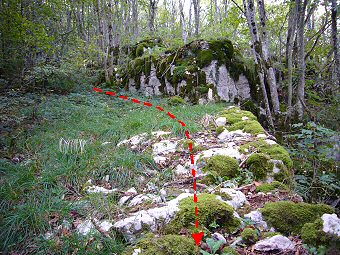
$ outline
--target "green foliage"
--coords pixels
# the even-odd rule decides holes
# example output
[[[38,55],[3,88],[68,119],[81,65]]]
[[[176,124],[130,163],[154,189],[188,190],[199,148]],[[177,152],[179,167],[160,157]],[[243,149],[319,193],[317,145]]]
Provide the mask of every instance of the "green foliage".
[[[228,255],[239,255],[241,254],[237,252],[234,248],[230,247],[225,247],[223,250],[223,254]]]
[[[247,228],[246,228],[242,231],[241,236],[244,242],[248,244],[250,244],[254,243],[259,240],[259,235],[256,229],[254,229],[249,227]]]
[[[327,205],[319,204],[296,203],[289,201],[280,201],[278,202],[267,203],[261,211],[267,223],[272,226],[278,231],[285,234],[300,234],[302,228],[306,223],[310,223],[314,222],[317,218],[321,217],[325,213],[333,213],[334,209]]]
[[[296,170],[296,191],[306,199],[307,201],[326,202],[332,199],[336,199],[340,194],[340,187],[339,174],[337,171],[335,159],[340,152],[337,143],[338,134],[331,130],[323,127],[313,122],[310,122],[304,125],[302,123],[293,125],[293,130],[292,134],[286,136],[289,150],[294,162],[294,167]]]
[[[202,169],[205,172],[215,172],[220,176],[223,178],[231,179],[237,176],[239,168],[238,161],[235,159],[231,157],[222,155],[214,155],[207,161],[207,165]]]
[[[186,104],[186,101],[182,98],[179,96],[175,96],[171,97],[168,101],[168,104],[171,105],[175,106],[180,105]]]
[[[223,241],[217,241],[211,238],[207,238],[206,241],[207,244],[211,251],[211,253],[205,252],[207,251],[201,250],[201,251],[203,255],[211,255],[209,254],[215,255],[216,253],[220,248],[223,243]]]
[[[197,205],[199,209],[199,214],[198,218],[200,225],[208,229],[212,229],[211,224],[214,222],[225,229],[227,231],[231,232],[235,230],[239,225],[240,221],[233,216],[234,209],[229,205],[217,199],[216,200],[216,195],[210,194],[199,194],[198,197],[198,201]],[[196,217],[192,210],[196,205],[191,197],[181,200],[180,205],[180,210],[176,215],[175,219],[167,226],[167,232],[176,233],[184,227],[186,227],[194,231],[195,229],[191,222],[195,222]]]
[[[280,182],[276,181],[271,182],[273,183],[265,183],[260,185],[256,187],[256,191],[258,192],[262,192],[266,193],[272,191],[276,189],[284,190],[288,190],[288,187],[284,184]]]
[[[306,244],[319,245],[323,244],[327,245],[330,241],[331,237],[326,234],[323,230],[323,222],[321,218],[317,218],[314,222],[310,223],[307,223],[302,227],[301,232],[301,237]]]
[[[216,134],[219,135],[220,134],[226,129],[225,126],[220,126],[216,128]]]

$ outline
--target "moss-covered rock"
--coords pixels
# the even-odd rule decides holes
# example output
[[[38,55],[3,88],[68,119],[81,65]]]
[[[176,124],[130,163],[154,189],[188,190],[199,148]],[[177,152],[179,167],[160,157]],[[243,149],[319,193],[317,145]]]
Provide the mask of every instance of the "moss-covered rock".
[[[141,255],[192,255],[196,254],[195,250],[195,246],[194,239],[190,237],[188,237],[177,235],[165,235],[158,238],[150,236],[146,238],[139,240],[135,246],[135,249],[141,249]],[[133,251],[131,248],[130,251],[123,253],[127,255],[132,255]]]
[[[293,164],[293,162],[290,157],[289,153],[283,147],[278,144],[271,144],[267,143],[264,139],[261,139],[245,144],[240,147],[241,152],[249,152],[250,150],[254,151],[255,149],[257,153],[262,153],[268,155],[272,159],[281,160],[288,169],[292,168]]]
[[[202,228],[211,229],[210,225],[214,222],[215,223],[222,227],[227,231],[232,232],[238,228],[240,224],[240,220],[239,220],[233,216],[234,210],[231,206],[224,202],[216,198],[216,195],[210,194],[199,194],[198,197],[198,201],[197,205],[199,209],[199,215],[198,217],[199,223]],[[196,220],[195,209],[196,204],[191,197],[182,200],[179,205],[180,211],[176,215],[175,219],[167,226],[166,231],[168,233],[178,233],[183,227],[187,228],[193,232],[197,230],[194,225]]]
[[[248,227],[250,228],[246,228],[242,231],[241,236],[244,242],[248,244],[250,244],[254,243],[259,240],[259,236],[256,230],[252,228]]]
[[[308,244],[317,245],[324,245],[329,243],[331,239],[331,236],[327,235],[323,230],[323,222],[321,218],[317,218],[313,223],[307,223],[302,227],[301,232],[301,236],[304,242]]]
[[[257,192],[264,192],[266,193],[272,191],[276,189],[284,190],[288,190],[288,186],[278,181],[274,181],[271,183],[266,183],[259,185],[256,189]]]
[[[333,213],[334,209],[327,205],[321,204],[296,203],[289,201],[280,201],[278,202],[268,203],[261,210],[265,220],[268,224],[272,226],[278,231],[285,234],[300,234],[302,227],[307,223],[312,223],[318,218],[325,213]]]
[[[262,234],[263,238],[267,238],[272,237],[276,235],[283,235],[279,232],[263,232]]]
[[[223,178],[223,177],[231,179],[237,176],[239,172],[239,164],[237,160],[231,157],[222,155],[215,155],[208,159],[207,164],[202,170],[205,172],[216,172],[219,176]]]
[[[234,249],[235,248],[230,247],[227,247],[223,248],[223,253],[224,253],[228,255],[239,255],[241,254]]]
[[[270,173],[273,169],[273,164],[270,160],[270,156],[267,155],[263,153],[254,153],[247,159],[246,164],[248,168],[253,174],[257,181],[258,180],[262,180],[266,178],[268,173]]]
[[[189,150],[190,148],[190,144],[192,144],[192,152],[195,153],[199,151],[201,151],[205,149],[202,145],[196,143],[192,140],[191,139],[187,139],[183,141],[178,143],[178,146],[183,146],[181,147],[185,150]]]

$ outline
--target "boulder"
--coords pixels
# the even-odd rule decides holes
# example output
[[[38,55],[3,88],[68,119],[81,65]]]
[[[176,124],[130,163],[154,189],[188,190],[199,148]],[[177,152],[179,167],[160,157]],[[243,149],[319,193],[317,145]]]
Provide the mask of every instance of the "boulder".
[[[254,247],[255,249],[256,250],[264,252],[277,250],[284,251],[291,251],[295,249],[295,244],[286,237],[281,235],[275,235],[275,236],[268,238],[267,238],[256,243]]]

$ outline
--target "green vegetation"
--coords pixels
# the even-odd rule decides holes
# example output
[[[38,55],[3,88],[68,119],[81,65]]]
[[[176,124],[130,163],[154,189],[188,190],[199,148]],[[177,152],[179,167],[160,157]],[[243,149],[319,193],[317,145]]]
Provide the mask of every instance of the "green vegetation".
[[[220,126],[216,128],[216,134],[218,135],[222,133],[226,128],[224,126]]]
[[[276,235],[281,235],[281,233],[277,232],[263,232],[262,234],[263,238],[268,238],[272,237]]]
[[[178,105],[182,105],[186,103],[186,101],[184,99],[179,96],[174,96],[170,98],[168,102],[169,105],[177,106]]]
[[[237,176],[237,175],[239,171],[239,164],[237,160],[231,157],[222,155],[215,155],[208,159],[206,166],[203,169],[204,172],[216,172],[219,176],[231,179]]]
[[[270,156],[266,154],[262,153],[254,153],[248,158],[246,162],[247,166],[252,173],[253,173],[256,180],[262,180],[266,178],[268,173],[272,172],[273,168],[273,164],[270,160]]]
[[[248,227],[242,231],[241,236],[244,242],[248,244],[250,244],[254,243],[259,240],[259,235],[257,231],[258,230]]]
[[[317,218],[321,217],[325,213],[333,213],[334,209],[327,205],[319,204],[296,203],[289,201],[280,201],[278,202],[267,203],[261,211],[263,215],[265,220],[269,225],[274,227],[278,231],[285,234],[300,234],[302,228],[306,223],[310,223],[314,222]]]
[[[196,254],[195,250],[195,246],[194,239],[190,237],[186,237],[178,235],[165,235],[159,238],[155,237],[147,237],[138,241],[135,246],[136,249],[141,249],[143,255],[156,255],[154,254],[161,255],[192,255]],[[133,253],[132,248],[129,253],[125,253],[123,254],[130,255]]]
[[[319,218],[314,221],[315,222],[307,223],[302,227],[301,232],[301,238],[303,239],[304,243],[315,245],[319,245],[326,244],[326,245],[330,242],[331,238],[331,236],[326,234],[323,230],[323,222],[321,218]]]
[[[271,182],[273,183],[265,183],[260,185],[256,187],[256,191],[258,192],[262,192],[266,193],[272,191],[276,189],[284,190],[288,190],[288,187],[284,184],[280,182],[276,181]]]
[[[199,217],[199,221],[200,225],[208,229],[211,229],[210,225],[214,222],[225,229],[229,233],[237,229],[241,222],[233,216],[234,209],[229,205],[217,199],[216,200],[216,195],[210,194],[199,194],[198,197]],[[191,231],[195,231],[194,225],[193,227],[192,224],[196,219],[193,209],[196,205],[191,197],[184,199],[180,202],[180,210],[173,221],[167,226],[166,231],[169,233],[177,233],[184,227],[188,227]]]
[[[233,248],[229,247],[225,247],[223,250],[224,253],[228,255],[240,255],[240,253],[239,253]]]
[[[109,184],[114,188],[142,187],[149,181],[160,187],[167,181],[172,180],[173,176],[166,168],[144,182],[140,182],[140,176],[144,176],[145,169],[159,170],[150,154],[131,151],[128,147],[116,147],[117,143],[140,133],[160,130],[171,131],[176,135],[184,138],[186,129],[193,133],[203,129],[198,123],[201,117],[207,113],[212,114],[223,109],[223,104],[189,106],[185,105],[169,107],[164,99],[143,99],[150,101],[155,105],[162,105],[188,123],[185,129],[161,112],[157,110],[111,98],[101,94],[92,93],[72,93],[66,96],[51,95],[45,96],[30,94],[23,97],[1,97],[1,117],[6,116],[10,130],[1,137],[1,154],[4,158],[0,160],[0,198],[2,202],[0,208],[0,246],[3,251],[15,251],[28,249],[26,245],[34,245],[36,253],[46,254],[65,250],[71,253],[78,249],[83,251],[87,249],[97,254],[101,254],[97,247],[103,245],[112,252],[120,254],[125,245],[121,238],[105,238],[97,236],[90,240],[89,236],[77,240],[73,229],[70,235],[54,239],[59,243],[53,246],[51,241],[47,241],[42,238],[36,238],[62,224],[63,220],[74,221],[71,211],[87,216],[99,206],[105,218],[114,218],[117,212],[117,198],[115,194],[105,196],[86,193],[84,187],[90,178],[94,184],[109,175]],[[79,139],[86,141],[83,153],[59,150],[59,143],[61,138],[72,140]],[[19,163],[9,161],[17,155],[23,155]],[[48,222],[54,218],[58,220],[52,225]],[[143,122],[139,119],[143,115]]]

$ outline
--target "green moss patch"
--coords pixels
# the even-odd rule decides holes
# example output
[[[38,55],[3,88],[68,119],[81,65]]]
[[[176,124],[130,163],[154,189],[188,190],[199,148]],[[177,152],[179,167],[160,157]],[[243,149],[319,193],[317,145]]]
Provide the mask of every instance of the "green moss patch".
[[[326,245],[330,242],[331,238],[331,236],[326,234],[323,230],[323,222],[321,218],[316,219],[313,223],[307,223],[302,227],[301,232],[301,236],[304,242],[308,244],[317,245]]]
[[[201,151],[205,149],[204,147],[199,144],[196,144],[193,140],[189,139],[187,139],[178,143],[178,146],[183,146],[181,147],[185,150],[189,150],[190,143],[191,144],[193,144],[192,148],[192,152],[195,153],[199,151]]]
[[[204,172],[216,172],[219,176],[224,177],[231,179],[237,176],[239,172],[239,164],[237,160],[231,157],[222,155],[216,155],[212,157],[207,161],[207,165],[202,169]]]
[[[195,245],[193,237],[188,237],[177,235],[165,235],[158,238],[154,237],[148,237],[141,240],[137,242],[135,248],[139,248],[142,250],[141,254],[146,255],[156,255],[154,254],[161,255],[192,255],[196,254],[195,251]]]
[[[254,243],[259,240],[259,235],[255,229],[251,228],[246,228],[242,231],[241,236],[242,238],[245,243],[250,244]]]
[[[168,101],[168,104],[170,105],[174,105],[173,106],[185,104],[187,102],[184,99],[179,96],[175,96],[171,97]]]
[[[210,224],[215,223],[222,227],[227,231],[231,232],[238,228],[240,224],[239,220],[233,216],[234,210],[231,206],[220,200],[216,199],[216,195],[212,194],[202,194],[198,196],[198,201],[197,205],[199,209],[199,214],[198,218],[201,226],[207,229],[211,229]],[[179,206],[180,210],[177,214],[175,218],[166,228],[166,232],[171,233],[177,233],[184,227],[185,227],[192,231],[196,230],[195,226],[194,226],[196,218],[194,211],[196,204],[194,202],[192,196],[181,201]]]
[[[300,234],[302,228],[306,223],[310,223],[314,222],[317,218],[321,217],[325,213],[333,213],[334,209],[328,205],[320,204],[296,203],[289,201],[278,201],[280,202],[267,203],[261,211],[263,215],[265,220],[268,224],[272,226],[278,231],[285,234]]]
[[[239,255],[241,254],[237,252],[234,248],[230,247],[225,247],[223,250],[223,252],[229,255]]]
[[[256,153],[252,155],[247,159],[246,163],[248,168],[253,174],[257,181],[258,180],[262,180],[266,178],[268,173],[270,173],[273,169],[273,163],[270,162],[270,157],[267,155],[263,153]]]
[[[275,190],[275,189],[288,190],[288,187],[284,184],[280,182],[276,181],[273,181],[275,182],[262,184],[256,188],[256,191],[259,192],[269,192]]]
[[[246,150],[252,150],[256,149],[257,153],[262,153],[270,156],[271,159],[282,160],[282,161],[288,169],[292,168],[293,164],[288,152],[281,146],[277,144],[271,145],[262,139],[261,139],[254,141],[241,146],[240,148],[241,152],[246,152]]]
[[[218,135],[222,133],[226,128],[224,126],[220,126],[216,128],[216,134]]]

